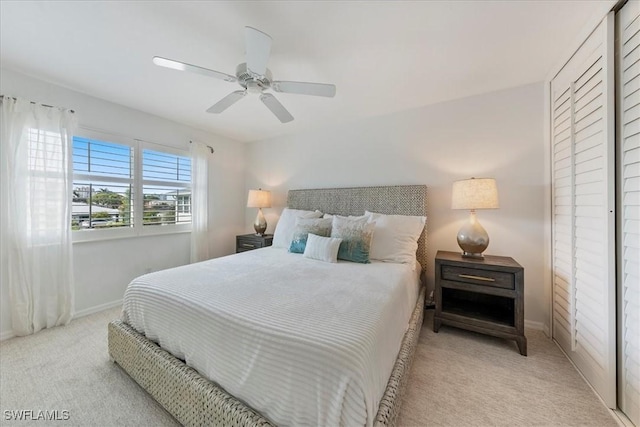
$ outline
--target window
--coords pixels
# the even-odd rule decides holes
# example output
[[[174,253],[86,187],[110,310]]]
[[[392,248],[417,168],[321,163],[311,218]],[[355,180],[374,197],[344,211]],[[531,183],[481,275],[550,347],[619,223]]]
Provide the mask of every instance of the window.
[[[143,192],[144,196],[143,219],[143,226],[191,223],[191,212],[190,208],[191,200],[191,160],[186,157],[148,149],[144,149],[142,160]]]
[[[73,192],[71,226],[74,231],[74,241],[79,241],[181,231],[189,231],[191,222],[191,160],[183,151],[135,140],[128,140],[99,134],[90,136],[77,136],[73,138]]]
[[[132,169],[133,148],[125,145],[79,137],[73,137],[73,165],[74,173],[72,209],[72,230],[79,230],[112,227],[133,227],[132,187],[133,183]]]

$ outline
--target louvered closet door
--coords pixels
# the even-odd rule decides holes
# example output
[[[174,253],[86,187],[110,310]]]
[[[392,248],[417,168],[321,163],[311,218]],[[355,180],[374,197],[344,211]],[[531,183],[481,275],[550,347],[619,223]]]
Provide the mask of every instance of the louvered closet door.
[[[554,312],[553,335],[559,341],[570,347],[573,334],[573,288],[573,219],[574,215],[573,202],[573,173],[572,98],[570,83],[558,84],[554,81],[553,94],[553,127],[553,195],[553,228],[554,282],[553,305]]]
[[[613,14],[610,14],[589,37],[551,83],[552,112],[553,238],[553,336],[607,404],[614,408],[616,404],[615,265],[614,162],[614,111]]]
[[[619,343],[618,392],[620,409],[638,426],[640,426],[640,261],[640,2],[631,1],[627,3],[619,12],[617,17],[618,89],[618,204],[619,208],[618,225],[619,256],[618,260],[619,314]]]

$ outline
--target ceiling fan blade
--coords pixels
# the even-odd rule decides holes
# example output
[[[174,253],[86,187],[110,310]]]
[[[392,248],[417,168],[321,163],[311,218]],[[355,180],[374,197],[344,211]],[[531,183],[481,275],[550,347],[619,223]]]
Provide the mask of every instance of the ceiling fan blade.
[[[329,97],[334,97],[336,92],[336,86],[332,84],[327,84],[303,82],[283,81],[274,81],[272,84],[272,88],[277,92],[298,94],[318,96]]]
[[[270,54],[272,39],[269,35],[251,27],[245,27],[246,59],[247,68],[252,72],[263,77],[266,74],[267,64]]]
[[[294,118],[276,98],[272,94],[266,93],[260,94],[260,99],[282,123],[286,123],[292,121]]]
[[[211,113],[220,113],[222,112],[241,99],[246,95],[246,91],[239,90],[231,93],[206,110],[206,112]]]
[[[182,71],[187,71],[199,74],[224,80],[230,82],[237,82],[237,77],[224,73],[189,64],[161,57],[155,56],[153,59],[154,64],[159,66]]]

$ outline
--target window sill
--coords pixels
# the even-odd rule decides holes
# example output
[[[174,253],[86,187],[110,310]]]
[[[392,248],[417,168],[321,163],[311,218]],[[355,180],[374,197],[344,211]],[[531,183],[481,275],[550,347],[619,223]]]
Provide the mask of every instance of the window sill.
[[[154,226],[148,230],[144,228],[141,232],[137,232],[132,229],[120,230],[92,230],[74,231],[72,237],[72,244],[80,244],[106,241],[148,237],[153,236],[189,233],[192,231],[190,225],[189,227],[179,226],[171,226],[170,228],[166,226]]]

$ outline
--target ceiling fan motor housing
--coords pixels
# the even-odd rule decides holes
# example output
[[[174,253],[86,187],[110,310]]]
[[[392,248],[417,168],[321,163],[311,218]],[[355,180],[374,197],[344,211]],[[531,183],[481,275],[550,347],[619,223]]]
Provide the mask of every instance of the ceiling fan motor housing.
[[[239,84],[251,93],[261,93],[262,91],[271,87],[272,77],[272,72],[267,68],[264,76],[257,75],[249,70],[246,63],[240,63],[236,69],[236,75]]]

